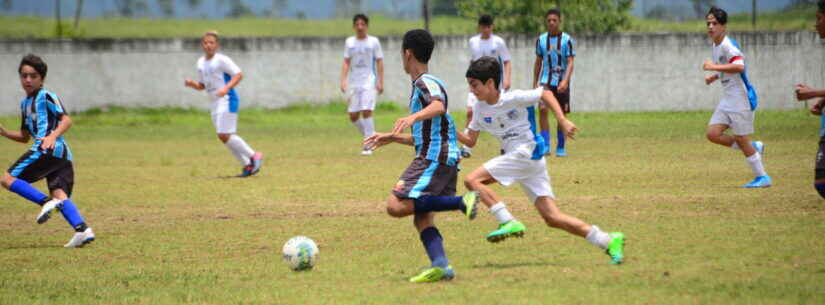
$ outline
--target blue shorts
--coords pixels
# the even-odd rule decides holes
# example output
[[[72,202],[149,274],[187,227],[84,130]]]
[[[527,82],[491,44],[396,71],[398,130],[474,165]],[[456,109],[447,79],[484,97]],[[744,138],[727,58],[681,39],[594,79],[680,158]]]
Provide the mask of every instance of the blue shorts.
[[[66,159],[55,157],[50,154],[46,154],[41,152],[27,151],[8,169],[8,173],[15,178],[31,183],[41,180],[45,177],[50,192],[61,188],[70,198],[73,189],[74,179],[73,167],[72,162]]]
[[[450,166],[434,161],[424,159],[419,157],[414,159],[402,175],[392,191],[393,195],[401,199],[414,199],[423,195],[446,196],[454,196],[456,192],[456,187],[458,172],[458,166]]]

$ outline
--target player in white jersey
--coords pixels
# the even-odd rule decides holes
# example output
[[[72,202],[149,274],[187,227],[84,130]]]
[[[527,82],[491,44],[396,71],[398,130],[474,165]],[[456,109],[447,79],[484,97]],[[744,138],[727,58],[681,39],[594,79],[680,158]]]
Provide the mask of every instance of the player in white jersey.
[[[210,100],[211,115],[218,137],[227,147],[242,165],[242,173],[237,177],[247,177],[258,173],[262,165],[263,155],[259,152],[255,152],[241,137],[236,134],[239,105],[239,99],[234,89],[243,77],[241,70],[229,57],[217,52],[220,46],[217,32],[207,32],[202,37],[202,47],[205,55],[197,61],[198,80],[185,79],[185,85],[199,91],[205,90]]]
[[[346,94],[348,101],[348,112],[350,121],[360,132],[365,139],[375,133],[373,114],[378,94],[383,93],[384,70],[383,63],[383,55],[380,42],[376,37],[367,35],[369,20],[365,14],[358,14],[353,17],[353,25],[356,35],[347,38],[345,44],[344,59],[341,72],[341,91]],[[372,151],[363,145],[361,155],[371,155]]]
[[[754,118],[757,105],[757,94],[747,77],[745,61],[741,50],[736,41],[726,36],[727,13],[720,8],[712,7],[706,16],[708,33],[713,42],[713,61],[705,61],[702,68],[706,71],[717,72],[705,77],[705,81],[708,85],[720,79],[723,87],[723,96],[709,122],[706,135],[708,140],[714,143],[742,151],[755,177],[751,182],[742,186],[748,188],[771,187],[771,177],[766,173],[761,158],[761,154],[764,150],[764,143],[757,141],[752,143],[749,136],[754,133]],[[724,133],[728,128],[732,130],[732,136]]]
[[[478,19],[478,30],[479,34],[470,38],[469,43],[471,62],[486,56],[495,58],[501,63],[503,68],[501,72],[504,76],[501,82],[500,87],[506,91],[510,89],[511,61],[511,56],[504,40],[500,37],[493,34],[494,27],[494,20],[492,16],[485,14]],[[464,133],[468,132],[466,128],[470,123],[473,113],[473,106],[477,101],[476,95],[469,91],[467,99],[467,116]],[[471,157],[472,149],[463,144],[461,152],[463,157],[467,158]]]
[[[469,127],[469,133],[459,133],[459,141],[471,147],[476,144],[480,131],[484,130],[495,136],[500,142],[503,154],[488,161],[465,177],[465,185],[469,190],[478,191],[482,200],[498,220],[500,224],[498,229],[487,235],[487,240],[491,242],[499,242],[511,236],[523,236],[526,227],[511,215],[497,194],[486,185],[497,182],[505,186],[518,182],[530,200],[533,201],[539,213],[550,227],[558,228],[582,237],[593,244],[605,250],[611,258],[611,264],[620,264],[623,259],[624,235],[619,232],[607,233],[574,217],[561,212],[556,205],[547,170],[544,155],[546,147],[541,136],[536,130],[535,112],[537,103],[541,102],[554,113],[560,127],[572,139],[577,127],[567,119],[553,93],[540,87],[532,90],[516,90],[502,93],[499,88],[500,74],[500,64],[495,58],[485,57],[472,63],[466,74],[470,89],[480,100],[474,106],[474,114]]]

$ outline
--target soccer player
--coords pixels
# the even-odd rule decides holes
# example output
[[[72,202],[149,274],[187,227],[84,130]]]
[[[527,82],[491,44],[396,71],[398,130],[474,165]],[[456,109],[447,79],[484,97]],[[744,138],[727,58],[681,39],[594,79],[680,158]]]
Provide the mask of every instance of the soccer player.
[[[552,110],[562,131],[572,139],[577,127],[565,116],[552,92],[537,88],[533,90],[502,92],[499,85],[501,75],[499,61],[490,57],[484,57],[472,63],[465,75],[472,91],[480,100],[474,107],[474,116],[469,126],[469,134],[459,133],[459,140],[470,147],[475,145],[481,130],[486,131],[498,138],[503,154],[488,161],[465,177],[464,181],[467,188],[478,192],[481,199],[500,223],[499,228],[486,236],[487,240],[495,243],[512,236],[523,236],[526,227],[511,215],[498,195],[486,185],[498,182],[506,187],[518,181],[527,196],[533,203],[548,226],[561,229],[584,238],[594,245],[606,250],[611,259],[611,264],[620,264],[623,259],[624,236],[621,232],[607,233],[594,225],[590,225],[572,216],[561,212],[556,205],[547,170],[544,155],[543,139],[536,131],[534,107],[537,102],[542,102],[546,108]]]
[[[576,54],[574,49],[575,41],[570,35],[560,30],[562,19],[560,10],[554,8],[547,11],[545,15],[545,21],[547,28],[547,32],[540,35],[536,42],[536,56],[534,67],[533,89],[540,85],[554,94],[558,101],[563,112],[567,114],[571,111],[570,104],[570,82],[573,72],[574,58]],[[541,134],[547,146],[546,153],[550,153],[551,139],[549,129],[548,109],[540,107],[539,114]],[[557,134],[556,157],[563,157],[568,156],[565,148],[566,138],[561,126],[557,126]]]
[[[218,32],[207,32],[202,36],[201,45],[205,55],[199,58],[197,63],[198,75],[198,82],[190,79],[185,79],[185,85],[199,91],[206,90],[210,100],[211,115],[218,137],[242,165],[242,173],[236,177],[248,177],[256,174],[260,171],[263,160],[262,153],[254,151],[241,137],[236,134],[239,105],[239,98],[234,88],[244,78],[241,69],[227,56],[218,52],[220,46]]]
[[[3,187],[40,206],[41,210],[35,221],[40,224],[45,223],[50,217],[51,211],[58,209],[75,232],[64,248],[81,247],[95,240],[95,236],[91,228],[85,222],[71,198],[74,181],[72,154],[63,136],[72,125],[72,121],[57,95],[44,89],[43,85],[47,74],[47,65],[40,57],[30,54],[23,58],[18,68],[21,85],[27,96],[21,101],[21,127],[19,131],[8,130],[0,125],[0,135],[16,142],[27,143],[34,136],[34,143],[4,174],[1,183]],[[50,197],[36,189],[30,184],[43,179],[47,181]]]
[[[435,43],[429,32],[420,29],[409,31],[404,35],[402,45],[402,59],[404,70],[412,78],[412,93],[410,103],[410,115],[397,119],[392,132],[374,134],[363,141],[371,150],[393,142],[407,145],[414,146],[416,155],[395,186],[387,202],[387,213],[393,217],[404,217],[414,215],[413,222],[431,262],[431,267],[411,278],[409,282],[432,282],[452,279],[455,274],[449,263],[443,247],[442,237],[434,222],[434,212],[455,210],[463,212],[471,220],[475,218],[478,195],[473,192],[460,196],[454,196],[456,189],[459,155],[454,121],[447,112],[448,104],[447,92],[443,82],[435,76],[428,74],[428,65]],[[400,133],[409,127],[413,130],[411,134]]]
[[[510,89],[511,59],[509,51],[504,40],[498,36],[493,34],[494,27],[494,20],[492,16],[485,14],[478,19],[478,30],[479,34],[470,38],[469,43],[471,58],[471,62],[485,56],[496,58],[499,62],[503,64],[503,71],[501,71],[504,76],[500,85],[506,91]],[[472,113],[473,105],[477,102],[477,98],[469,91],[467,99],[467,116],[464,133],[468,133],[467,128],[472,118]],[[463,157],[469,158],[472,152],[471,148],[462,144],[461,152]]]
[[[799,83],[796,87],[796,95],[798,100],[806,100],[814,98],[818,98],[817,102],[811,105],[810,112],[815,115],[821,116],[821,121],[819,147],[816,157],[815,166],[815,170],[814,187],[821,197],[825,198],[825,116],[822,115],[825,104],[825,89],[815,89]],[[815,28],[820,38],[825,40],[825,0],[820,0],[818,3],[818,9],[816,13],[816,21]]]
[[[713,61],[705,61],[702,68],[706,71],[718,72],[704,77],[707,86],[720,79],[724,90],[723,96],[708,124],[706,136],[709,141],[723,146],[742,151],[756,178],[742,187],[749,188],[771,187],[771,177],[765,172],[760,153],[764,151],[764,143],[757,141],[752,143],[749,136],[754,133],[754,118],[757,105],[757,96],[755,90],[748,80],[746,73],[746,67],[743,55],[736,41],[726,36],[727,13],[722,9],[712,6],[706,17],[708,33],[713,42]],[[723,134],[727,129],[731,129],[733,136]]]
[[[343,64],[341,72],[341,91],[345,93],[348,99],[348,112],[350,121],[354,124],[365,139],[375,132],[373,116],[377,95],[383,92],[384,71],[383,60],[383,55],[380,42],[376,37],[367,35],[369,20],[365,14],[358,14],[353,17],[353,29],[357,35],[346,38]],[[361,155],[371,155],[372,151],[363,145]]]

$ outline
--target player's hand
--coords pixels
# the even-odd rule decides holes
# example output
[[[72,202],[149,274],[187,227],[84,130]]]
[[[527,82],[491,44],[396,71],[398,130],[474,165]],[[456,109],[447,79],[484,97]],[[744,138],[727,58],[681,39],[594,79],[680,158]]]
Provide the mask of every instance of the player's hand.
[[[229,89],[225,88],[222,88],[216,92],[216,96],[218,97],[222,97],[226,95],[228,93]]]
[[[567,80],[566,79],[561,81],[560,82],[557,88],[559,93],[563,93],[567,91],[569,85]]]
[[[341,80],[340,89],[342,93],[346,93],[348,89],[348,84],[346,80],[342,81]]]
[[[712,61],[708,60],[706,60],[703,64],[702,69],[706,71],[713,71],[713,69],[715,66],[715,65]]]
[[[810,112],[815,115],[820,116],[823,114],[823,106],[825,106],[825,98],[821,98],[815,103],[810,106]]]
[[[393,142],[393,133],[374,133],[374,134],[366,138],[363,142],[369,150],[374,150],[380,147],[388,144]]]
[[[813,95],[815,90],[803,84],[797,84],[795,88],[796,98],[799,100],[806,100],[814,97]]]
[[[37,139],[42,141],[40,147],[41,149],[45,151],[54,148],[56,140],[56,137],[54,137],[52,135]]]
[[[574,123],[569,120],[565,119],[559,123],[565,135],[571,139],[575,139],[575,134],[578,130]]]
[[[378,82],[377,84],[376,82],[376,88],[377,92],[379,95],[383,93],[384,89],[384,86],[382,82]]]
[[[187,78],[184,82],[185,86],[193,88],[197,88],[198,86],[198,84],[192,80]]]
[[[398,134],[400,133],[411,126],[415,123],[415,118],[411,115],[409,116],[403,117],[399,119],[396,121],[393,129],[392,134]]]
[[[708,75],[706,76],[705,77],[705,81],[706,85],[710,85],[711,84],[718,79],[716,75]]]

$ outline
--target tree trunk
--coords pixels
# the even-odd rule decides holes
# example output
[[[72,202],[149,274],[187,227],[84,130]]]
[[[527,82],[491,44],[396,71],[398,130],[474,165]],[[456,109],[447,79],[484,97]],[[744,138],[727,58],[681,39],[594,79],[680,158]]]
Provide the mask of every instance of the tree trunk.
[[[84,0],[78,0],[76,1],[77,5],[75,12],[74,25],[74,30],[77,30],[82,11]]]
[[[424,0],[422,1],[423,5],[422,9],[423,11],[424,25],[425,30],[429,31],[430,16],[429,15],[429,0]]]
[[[62,37],[62,30],[61,17],[60,0],[55,0],[56,8],[56,19],[57,23],[56,28],[56,33],[58,38]]]

